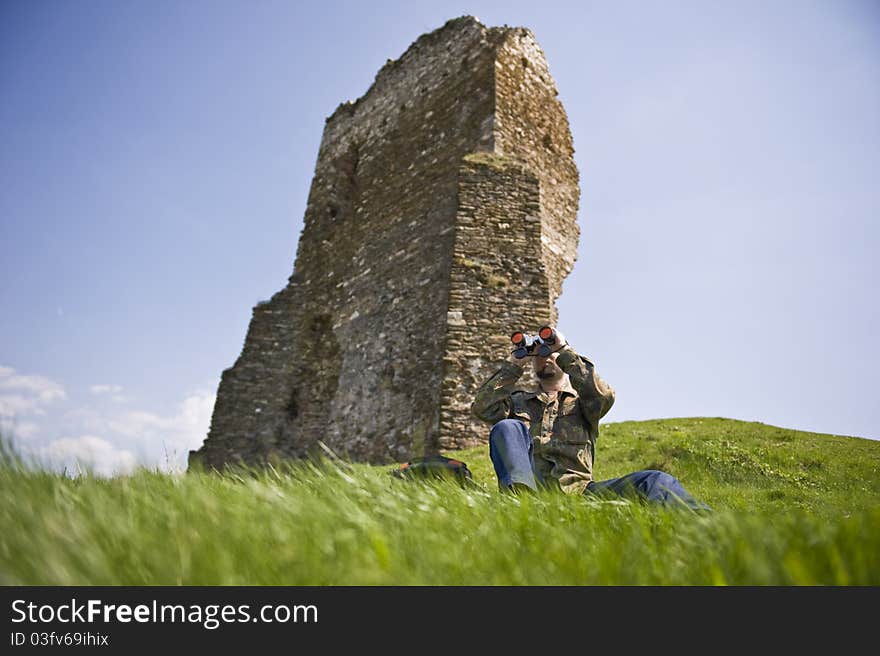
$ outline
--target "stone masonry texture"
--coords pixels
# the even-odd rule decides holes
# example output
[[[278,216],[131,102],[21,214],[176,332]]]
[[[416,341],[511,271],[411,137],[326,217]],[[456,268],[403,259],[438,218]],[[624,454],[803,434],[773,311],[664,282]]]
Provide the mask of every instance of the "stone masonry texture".
[[[223,372],[207,440],[189,461],[218,469],[232,463],[261,464],[276,458],[302,458],[314,452],[320,441],[345,458],[376,463],[399,462],[420,455],[487,442],[489,429],[469,414],[474,391],[510,354],[509,334],[520,329],[532,332],[557,320],[556,300],[576,258],[579,187],[568,121],[542,51],[531,32],[523,28],[488,28],[470,16],[450,20],[442,27],[417,39],[399,59],[386,62],[364,97],[341,104],[326,121],[293,270],[286,287],[255,307],[241,354],[233,366]]]

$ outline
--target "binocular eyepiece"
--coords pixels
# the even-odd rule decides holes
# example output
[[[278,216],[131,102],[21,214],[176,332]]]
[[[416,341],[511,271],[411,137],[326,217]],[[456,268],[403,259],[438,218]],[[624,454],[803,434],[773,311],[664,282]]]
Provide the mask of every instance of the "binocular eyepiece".
[[[511,341],[516,347],[513,352],[514,356],[519,359],[531,356],[547,357],[551,354],[553,345],[556,344],[556,332],[551,326],[542,326],[536,335],[531,335],[518,331],[511,335]]]

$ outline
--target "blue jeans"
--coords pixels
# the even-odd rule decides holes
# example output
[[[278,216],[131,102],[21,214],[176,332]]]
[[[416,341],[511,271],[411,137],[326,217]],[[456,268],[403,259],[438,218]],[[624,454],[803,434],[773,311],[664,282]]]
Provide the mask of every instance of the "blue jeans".
[[[489,441],[490,457],[493,463],[500,488],[506,490],[516,483],[525,485],[534,490],[537,489],[536,479],[538,475],[534,465],[532,438],[522,420],[506,419],[495,424],[492,428]]]
[[[603,497],[614,496],[643,499],[652,502],[673,506],[681,504],[694,510],[712,510],[709,506],[699,501],[687,492],[679,480],[666,472],[655,470],[641,470],[626,475],[622,477],[603,481],[593,481],[588,484],[585,494]]]
[[[495,424],[490,433],[490,454],[501,489],[508,489],[514,484],[523,484],[536,491],[540,477],[535,468],[532,439],[524,423],[513,419],[505,419]],[[682,504],[696,510],[710,510],[709,506],[697,500],[688,493],[679,480],[667,473],[657,470],[642,470],[621,477],[604,481],[593,481],[588,484],[585,494],[603,497],[624,497],[635,498],[666,505]]]

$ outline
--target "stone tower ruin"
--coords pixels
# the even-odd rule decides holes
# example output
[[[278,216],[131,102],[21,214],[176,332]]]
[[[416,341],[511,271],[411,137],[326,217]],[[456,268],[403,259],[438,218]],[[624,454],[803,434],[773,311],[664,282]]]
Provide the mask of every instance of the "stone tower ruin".
[[[577,255],[579,186],[568,121],[542,51],[531,32],[523,28],[488,28],[472,17],[460,17],[417,39],[398,60],[388,60],[360,100],[341,104],[326,121],[292,275],[284,289],[255,307],[242,352],[233,366],[223,372],[207,441],[189,460],[218,468],[233,462],[260,463],[274,457],[303,457],[321,441],[346,458],[372,462],[400,461],[424,453],[475,445],[488,439],[488,428],[469,414],[474,391],[509,355],[511,332],[557,323],[555,302]]]

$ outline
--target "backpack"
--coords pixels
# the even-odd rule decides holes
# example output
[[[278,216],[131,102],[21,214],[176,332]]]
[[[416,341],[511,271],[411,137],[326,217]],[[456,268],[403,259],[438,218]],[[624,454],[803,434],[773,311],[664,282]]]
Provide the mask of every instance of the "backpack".
[[[464,462],[439,455],[433,455],[418,458],[406,463],[401,464],[397,469],[391,470],[391,474],[398,478],[412,480],[439,479],[452,478],[463,484],[467,482],[473,482],[472,474]]]

